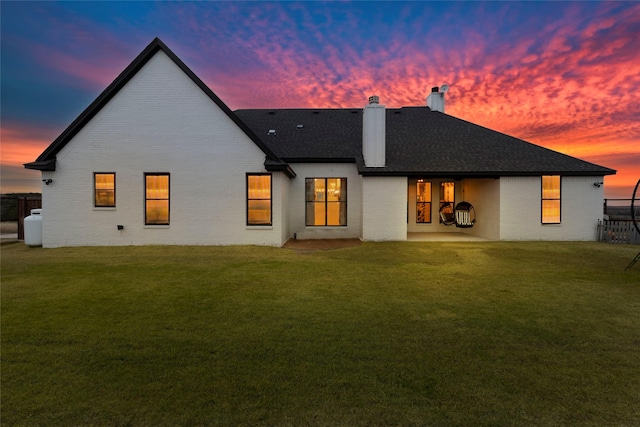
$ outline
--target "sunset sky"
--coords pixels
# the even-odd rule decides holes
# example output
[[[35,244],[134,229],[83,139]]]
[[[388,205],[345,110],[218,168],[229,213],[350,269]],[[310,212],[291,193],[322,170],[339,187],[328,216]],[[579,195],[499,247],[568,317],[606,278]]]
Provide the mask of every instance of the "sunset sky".
[[[605,179],[605,198],[629,198],[640,175],[640,2],[168,2],[1,2],[1,192],[42,191],[39,171],[25,170],[21,164],[33,161],[77,117],[157,35],[231,108],[364,107],[369,95],[377,94],[387,107],[424,105],[431,87],[449,83],[446,113],[618,171]]]

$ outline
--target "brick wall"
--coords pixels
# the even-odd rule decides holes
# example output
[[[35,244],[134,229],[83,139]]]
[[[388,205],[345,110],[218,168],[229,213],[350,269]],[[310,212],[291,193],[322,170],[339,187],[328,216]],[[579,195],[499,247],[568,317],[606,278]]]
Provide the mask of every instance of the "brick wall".
[[[295,232],[298,239],[324,239],[347,238],[359,238],[361,229],[361,191],[361,178],[357,171],[355,163],[348,163],[330,164],[307,163],[303,164],[291,164],[292,168],[296,171],[297,177],[290,184],[289,214],[291,238]],[[305,178],[347,178],[347,226],[333,226],[329,227],[319,226],[305,227]]]
[[[500,240],[596,240],[597,224],[602,215],[603,188],[594,187],[594,183],[603,181],[603,177],[580,177],[562,176],[561,181],[561,224],[541,224],[541,177],[500,177]]]
[[[159,52],[57,155],[57,171],[43,173],[43,178],[52,178],[52,184],[43,187],[43,243],[44,247],[88,245],[195,244],[242,244],[281,245],[286,232],[282,219],[287,178],[276,172],[273,179],[273,227],[246,227],[246,172],[264,172],[265,155],[164,53]],[[145,172],[170,172],[170,226],[144,226],[144,176]],[[116,172],[116,209],[98,209],[93,206],[93,172]],[[124,225],[123,231],[117,231],[117,225]]]
[[[406,240],[407,236],[407,177],[362,177],[362,239],[368,241],[397,241]]]

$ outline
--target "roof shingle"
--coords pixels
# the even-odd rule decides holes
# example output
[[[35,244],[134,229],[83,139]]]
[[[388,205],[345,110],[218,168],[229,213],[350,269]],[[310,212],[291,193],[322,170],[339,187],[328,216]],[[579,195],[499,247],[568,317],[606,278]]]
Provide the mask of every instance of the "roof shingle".
[[[357,162],[360,173],[385,175],[478,176],[535,175],[548,174],[577,175],[614,175],[614,170],[593,164],[436,111],[432,111],[427,107],[405,107],[386,110],[386,168],[368,168],[364,166],[362,155],[362,109],[305,109],[239,110],[234,112],[278,157],[287,162]],[[270,129],[275,130],[275,134],[268,135]]]

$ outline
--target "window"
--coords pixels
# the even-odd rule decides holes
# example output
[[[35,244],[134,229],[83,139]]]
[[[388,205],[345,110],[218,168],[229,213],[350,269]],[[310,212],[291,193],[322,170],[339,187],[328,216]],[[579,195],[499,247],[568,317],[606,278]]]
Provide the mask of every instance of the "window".
[[[347,178],[308,178],[305,180],[306,188],[306,226],[347,226]]]
[[[170,199],[170,177],[168,173],[145,173],[145,225],[169,225]]]
[[[267,174],[247,174],[247,225],[272,225],[272,198],[271,175]]]
[[[541,202],[542,220],[542,224],[557,224],[561,222],[561,179],[559,175],[555,175],[551,176],[542,176],[542,198]]]
[[[115,173],[94,173],[94,207],[115,207]]]
[[[440,222],[449,225],[452,223],[454,214],[455,196],[455,186],[454,182],[440,182],[440,204],[439,208],[440,216]]]
[[[422,180],[418,180],[417,185],[416,210],[416,223],[431,223],[431,182],[425,182]]]

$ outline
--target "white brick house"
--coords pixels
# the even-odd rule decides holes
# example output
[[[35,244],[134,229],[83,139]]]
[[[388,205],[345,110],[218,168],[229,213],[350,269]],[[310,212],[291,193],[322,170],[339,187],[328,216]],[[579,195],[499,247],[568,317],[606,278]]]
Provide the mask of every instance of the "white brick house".
[[[102,94],[27,168],[43,171],[43,246],[180,244],[209,245],[250,244],[280,246],[289,239],[358,238],[365,240],[407,240],[408,233],[454,231],[496,240],[594,240],[597,220],[602,218],[602,177],[616,172],[454,118],[424,106],[389,110],[374,100],[363,109],[251,110],[231,111],[162,41],[155,39]],[[463,200],[472,204],[477,217],[472,227],[457,228],[453,208]]]

